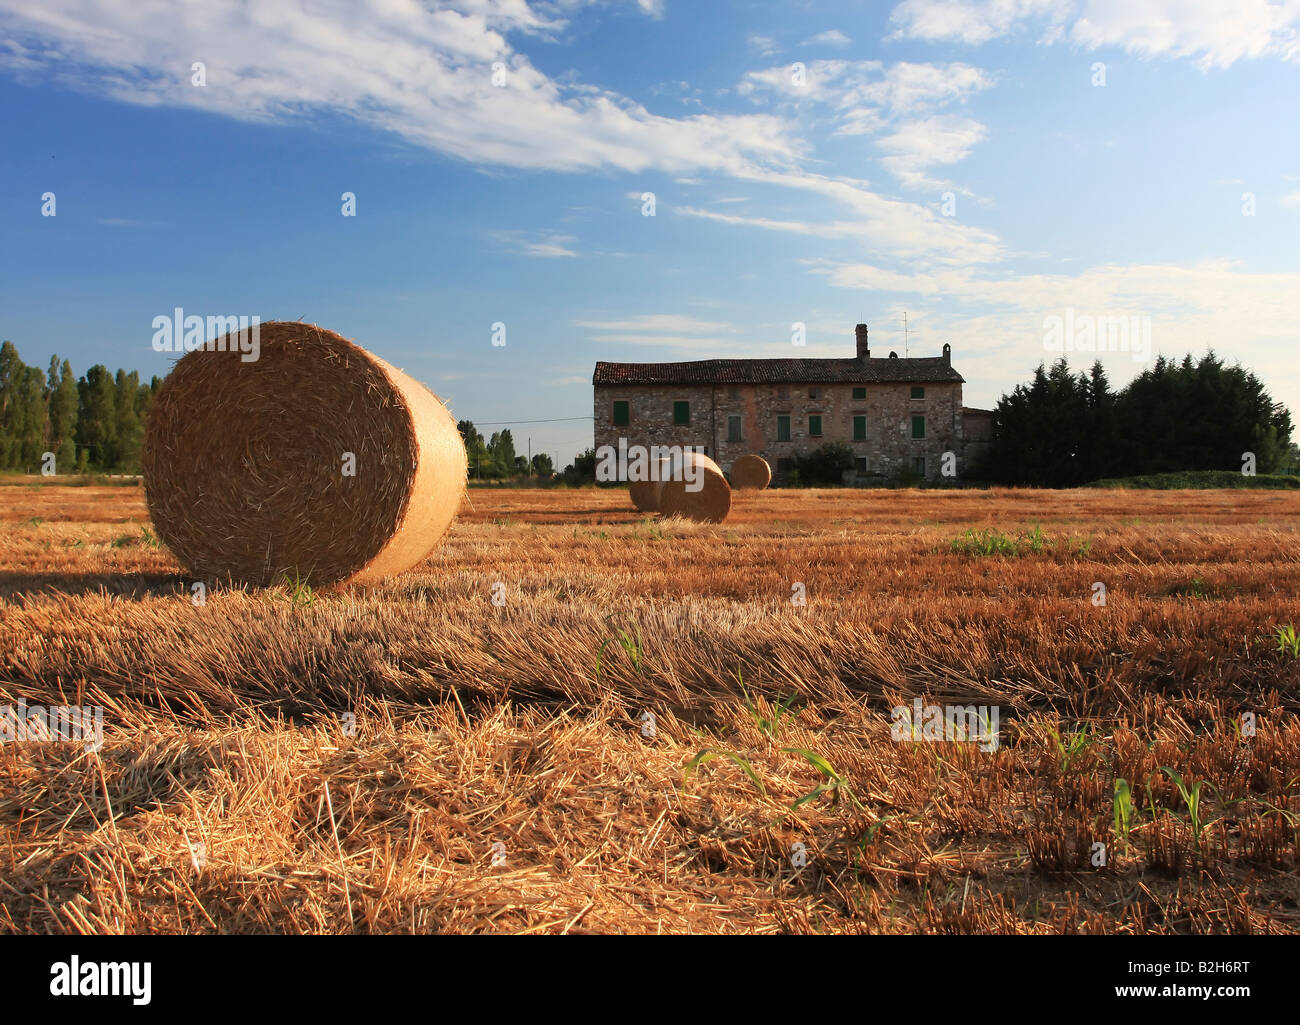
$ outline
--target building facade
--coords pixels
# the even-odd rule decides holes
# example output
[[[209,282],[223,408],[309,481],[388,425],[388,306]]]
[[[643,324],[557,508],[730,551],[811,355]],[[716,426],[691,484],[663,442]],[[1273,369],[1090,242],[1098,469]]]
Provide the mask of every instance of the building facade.
[[[945,344],[941,356],[920,358],[871,357],[867,325],[857,325],[855,358],[720,359],[671,363],[596,363],[594,378],[595,447],[620,445],[699,446],[727,472],[736,459],[751,452],[764,457],[780,477],[795,456],[807,455],[828,442],[844,442],[852,448],[855,463],[848,478],[894,477],[910,470],[931,481],[945,475],[945,454],[953,453],[948,465],[960,476],[967,456],[961,376],[951,365],[951,349]]]

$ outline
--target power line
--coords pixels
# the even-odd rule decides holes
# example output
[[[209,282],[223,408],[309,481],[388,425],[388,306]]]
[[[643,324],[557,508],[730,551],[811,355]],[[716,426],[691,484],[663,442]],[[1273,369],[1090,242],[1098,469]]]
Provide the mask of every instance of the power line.
[[[533,420],[491,421],[472,421],[476,427],[479,425],[487,426],[510,425],[540,423],[563,422],[590,419],[594,419],[594,415],[583,416],[564,418],[557,418]]]

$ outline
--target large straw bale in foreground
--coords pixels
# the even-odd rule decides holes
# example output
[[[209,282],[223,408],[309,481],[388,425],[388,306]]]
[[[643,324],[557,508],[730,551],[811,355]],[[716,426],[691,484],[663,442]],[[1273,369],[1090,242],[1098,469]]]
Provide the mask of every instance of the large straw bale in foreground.
[[[684,464],[679,475],[684,479],[666,481],[659,485],[658,498],[658,511],[664,515],[677,515],[703,522],[722,522],[729,512],[731,503],[731,490],[719,466],[707,456],[695,453],[686,453],[683,460]],[[702,489],[694,492],[688,490],[686,476],[702,472]],[[691,469],[692,463],[699,470]]]
[[[149,511],[158,534],[186,569],[198,579],[267,585],[292,576],[320,584],[338,582],[369,583],[409,569],[427,556],[449,528],[466,489],[467,460],[464,445],[449,411],[426,387],[335,333],[304,323],[272,322],[260,325],[260,358],[245,363],[232,339],[229,352],[211,342],[183,357],[168,375],[151,406],[141,455]]]
[[[770,466],[765,459],[755,454],[749,454],[739,458],[733,463],[731,471],[731,483],[734,488],[761,490],[767,488],[771,481],[772,475]]]

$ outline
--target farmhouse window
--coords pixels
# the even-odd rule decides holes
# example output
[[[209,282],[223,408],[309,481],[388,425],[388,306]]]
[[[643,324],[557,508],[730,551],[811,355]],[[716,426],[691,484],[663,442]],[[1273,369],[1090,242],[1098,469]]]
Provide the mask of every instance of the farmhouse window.
[[[866,398],[866,387],[854,387],[852,390],[852,398],[856,400],[862,400]]]
[[[911,399],[915,400],[924,399],[925,397],[925,388],[922,386],[913,386],[911,389]]]
[[[867,440],[867,419],[865,415],[855,415],[853,418],[853,441],[863,441]]]
[[[912,470],[924,478],[925,475],[925,457],[914,457],[912,460]]]
[[[674,425],[688,425],[690,421],[689,405],[689,401],[675,401],[673,407],[673,421]]]
[[[613,402],[613,424],[616,426],[627,426],[630,422],[630,417],[629,402],[625,400],[621,400]]]
[[[913,415],[911,419],[911,437],[914,439],[923,439],[926,437],[925,428],[925,415]]]
[[[777,441],[791,441],[791,417],[788,415],[777,415]]]
[[[742,433],[742,417],[739,415],[728,415],[728,442],[738,442],[743,440]]]
[[[868,472],[868,461],[867,457],[857,457],[855,461],[857,471],[861,474],[864,474]]]
[[[822,429],[822,417],[819,415],[810,415],[809,420],[809,433],[811,437],[821,437],[823,432]]]
[[[817,388],[810,388],[809,391],[808,396],[810,400],[818,400],[821,396],[821,390]]]

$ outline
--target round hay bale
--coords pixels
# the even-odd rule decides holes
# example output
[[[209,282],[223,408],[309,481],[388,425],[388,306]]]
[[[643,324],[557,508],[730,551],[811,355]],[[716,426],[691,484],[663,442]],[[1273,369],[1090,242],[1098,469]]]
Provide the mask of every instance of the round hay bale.
[[[271,322],[259,325],[259,358],[244,362],[235,335],[209,343],[179,359],[152,402],[143,443],[142,468],[149,512],[159,537],[195,578],[266,586],[290,577],[317,585],[340,582],[369,583],[411,568],[427,556],[448,530],[466,490],[467,460],[464,444],[449,410],[426,387],[337,334],[307,323]]]
[[[771,467],[764,458],[755,454],[749,454],[739,458],[733,463],[731,471],[731,485],[738,489],[747,489],[762,490],[770,484],[772,477]]]
[[[659,487],[658,506],[660,514],[681,516],[697,521],[721,523],[726,517],[731,507],[731,489],[718,465],[710,458],[702,454],[686,453],[679,473],[674,475],[684,479],[664,481]],[[688,483],[685,477],[701,473],[701,489],[693,492],[687,489]]]
[[[643,512],[654,512],[658,510],[659,500],[659,491],[662,481],[669,476],[671,469],[671,460],[665,459],[660,461],[658,480],[640,481],[630,482],[628,486],[629,495],[637,510]]]

